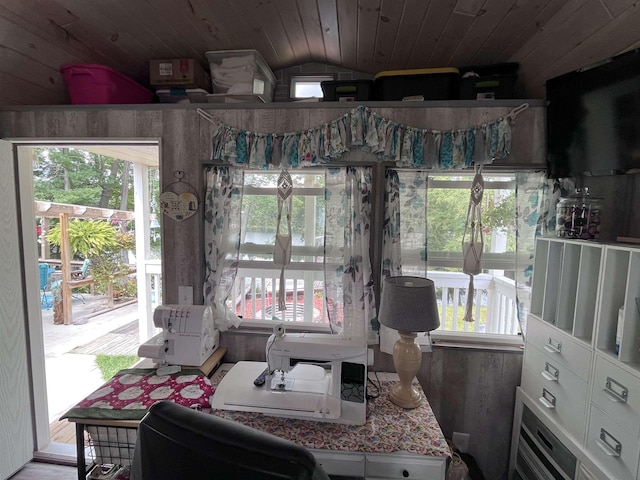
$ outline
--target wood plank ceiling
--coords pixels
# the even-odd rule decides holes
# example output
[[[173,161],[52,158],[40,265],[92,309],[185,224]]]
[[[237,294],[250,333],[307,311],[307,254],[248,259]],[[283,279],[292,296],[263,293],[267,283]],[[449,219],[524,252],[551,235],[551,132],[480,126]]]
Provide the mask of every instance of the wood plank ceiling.
[[[327,63],[371,74],[386,70],[476,65],[510,62],[520,63],[519,80],[529,98],[543,98],[546,79],[640,46],[640,4],[633,0],[119,0],[1,0],[0,5],[0,105],[24,104],[29,105],[66,103],[68,99],[60,68],[65,63],[95,63],[107,65],[144,84],[148,84],[148,60],[156,58],[194,58],[207,67],[205,52],[211,50],[254,49],[259,50],[273,71],[309,62]]]

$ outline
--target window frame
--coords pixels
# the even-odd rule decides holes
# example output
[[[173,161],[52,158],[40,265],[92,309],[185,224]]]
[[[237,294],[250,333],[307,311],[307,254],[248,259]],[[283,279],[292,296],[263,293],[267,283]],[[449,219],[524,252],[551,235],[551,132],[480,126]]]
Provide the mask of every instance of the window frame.
[[[426,334],[419,334],[416,340],[424,351],[431,351],[431,346],[454,346],[470,348],[509,350],[522,348],[523,338],[520,332],[516,335],[437,330]],[[378,285],[381,280],[382,236],[382,214],[384,207],[384,186],[385,168],[401,171],[411,171],[415,169],[403,169],[387,163],[379,162],[374,165],[371,236],[371,263]],[[516,252],[496,254],[483,252],[483,266],[489,259],[493,269],[503,269],[502,266],[514,268],[521,260],[528,258],[527,253],[518,256]],[[287,329],[291,331],[330,332],[331,328],[329,324],[305,322],[287,322]],[[268,320],[257,320],[243,319],[241,329],[257,332],[271,331],[273,327]],[[436,172],[428,168],[424,170],[430,178],[428,188],[433,188],[431,182],[440,182],[431,178],[440,175],[472,175],[471,171],[448,172],[448,171]],[[459,267],[462,257],[461,251],[459,257],[438,258],[439,266]],[[485,167],[484,176],[501,175],[516,175],[516,169],[490,169]],[[304,253],[318,252],[321,247],[293,246],[292,255]],[[335,165],[328,165],[301,170],[300,173],[319,173]],[[488,186],[495,185],[502,187],[507,184],[515,186],[515,180],[508,182],[487,182]],[[470,188],[471,181],[464,180],[462,188]],[[377,302],[379,307],[379,285],[375,286]],[[248,260],[240,260],[240,267],[246,267]],[[263,171],[247,170],[251,173],[276,173]],[[296,270],[300,268],[293,263],[287,269]],[[321,272],[323,263],[318,263],[316,268]],[[255,247],[255,253],[261,253],[260,247]],[[272,188],[274,195],[278,189]],[[245,246],[244,252],[250,251]],[[320,186],[315,188],[324,191]],[[427,272],[431,264],[429,260]]]
[[[318,83],[318,86],[320,86],[320,82],[325,81],[334,81],[334,75],[298,75],[290,77],[290,84],[289,95],[291,99],[296,99],[298,100],[314,98],[322,98],[323,94],[318,97],[312,96],[296,96],[296,88],[298,84],[303,83]]]
[[[241,257],[249,255],[258,255],[273,256],[274,244],[241,241],[239,247],[238,269],[235,282],[252,277],[251,292],[255,292],[255,280],[275,279],[279,277],[280,268],[275,266],[272,259],[249,259]],[[312,261],[308,262],[292,260],[297,256],[310,257],[325,257],[325,245],[291,245],[292,262],[286,268],[286,272],[294,272],[293,279],[287,278],[287,282],[292,281],[296,292],[305,291],[305,296],[308,291],[307,287],[298,288],[298,282],[306,280],[300,277],[308,273],[312,276],[321,276],[324,283],[324,262]],[[298,329],[307,331],[330,332],[330,326],[326,316],[326,310],[323,310],[323,319],[320,323],[308,320],[298,321],[283,318],[281,321],[286,323],[288,329],[294,331]],[[248,196],[261,196],[278,198],[278,187],[249,185],[244,184],[243,189],[243,201]],[[325,188],[316,186],[302,187],[293,185],[291,196],[324,198]],[[256,310],[253,318],[243,318],[242,327],[263,329],[271,326],[276,322],[266,317],[261,307],[262,318],[256,318]],[[291,175],[324,175],[324,169],[309,168],[303,170],[291,171]],[[250,169],[245,171],[245,175],[267,175],[277,178],[281,171],[267,171]],[[248,276],[242,275],[242,270],[251,270],[253,274]],[[305,201],[305,212],[315,214],[309,211],[310,205]],[[316,218],[314,217],[312,229],[317,230]],[[305,303],[299,304],[295,295],[294,308]],[[271,293],[275,292],[275,284],[271,284]],[[243,308],[247,302],[245,298],[241,302]],[[238,306],[233,304],[236,313]],[[236,291],[235,285],[231,293]],[[314,201],[311,209],[316,206]],[[233,300],[227,299],[227,304]],[[250,309],[255,310],[254,305]]]
[[[430,351],[431,345],[453,345],[486,348],[491,345],[498,348],[520,348],[523,344],[523,339],[520,332],[514,335],[447,330],[438,329],[427,334],[419,334],[416,340],[421,347],[423,351]],[[434,188],[456,188],[470,190],[473,177],[475,173],[471,170],[458,170],[436,171],[426,168],[421,170],[426,173],[428,178],[426,194]],[[515,271],[520,260],[529,257],[525,254],[519,255],[515,252],[494,253],[485,251],[482,258],[483,270],[500,270]],[[485,180],[485,190],[492,189],[499,189],[516,190],[516,170],[484,168],[483,173]],[[463,256],[461,251],[427,251],[426,273],[428,277],[433,268],[461,268]],[[409,253],[409,257],[403,249],[402,256],[403,267],[410,266],[415,263],[418,269],[422,269],[419,250]],[[503,176],[513,177],[507,181],[487,181],[486,177]],[[390,165],[387,169],[410,173],[421,169],[414,169],[400,168]],[[469,180],[438,180],[438,177],[454,177],[465,176]],[[517,323],[517,310],[515,319]]]

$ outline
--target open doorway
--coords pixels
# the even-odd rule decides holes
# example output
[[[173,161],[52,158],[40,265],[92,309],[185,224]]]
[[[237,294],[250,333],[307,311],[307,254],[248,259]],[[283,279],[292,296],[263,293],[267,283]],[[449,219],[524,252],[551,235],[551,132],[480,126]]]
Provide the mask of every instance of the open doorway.
[[[45,365],[45,369],[33,368],[37,446],[36,456],[54,460],[74,462],[76,458],[75,443],[75,426],[58,418],[70,408],[105,382],[102,375],[110,369],[96,364],[97,357],[135,357],[138,344],[153,335],[152,310],[161,300],[160,216],[157,207],[159,192],[159,150],[157,142],[76,144],[66,143],[20,145],[18,149],[24,238],[31,227],[35,229],[33,249],[25,245],[25,252],[35,251],[33,258],[24,258],[25,268],[47,272],[46,279],[28,290],[38,293],[37,303],[41,309],[30,308],[29,332],[33,365]],[[118,263],[127,267],[112,279],[98,288],[98,268],[92,272],[99,262],[99,252],[68,248],[67,256],[61,255],[60,241],[51,243],[49,233],[57,227],[69,241],[69,223],[62,229],[63,218],[70,222],[98,222],[130,238],[127,248],[112,247],[109,256],[118,250],[123,256]],[[100,185],[100,167],[111,182]],[[79,169],[89,164],[94,171],[82,174]],[[69,294],[70,302],[62,302],[64,290]],[[35,305],[35,299],[28,299],[29,305]],[[110,269],[110,264],[99,267]]]

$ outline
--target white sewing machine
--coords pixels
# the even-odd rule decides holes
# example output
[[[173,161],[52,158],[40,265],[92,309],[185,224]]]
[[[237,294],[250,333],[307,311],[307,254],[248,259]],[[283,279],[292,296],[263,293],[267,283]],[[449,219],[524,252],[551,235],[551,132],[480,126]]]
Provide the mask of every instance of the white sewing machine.
[[[212,399],[211,408],[257,412],[271,415],[339,423],[361,425],[366,422],[366,400],[367,366],[372,363],[372,355],[363,339],[352,340],[338,335],[299,333],[282,334],[271,335],[267,342],[266,353],[267,362],[238,362],[229,370],[220,383]],[[258,380],[262,375],[264,382]]]
[[[219,331],[214,328],[214,320],[211,306],[189,305],[161,305],[154,310],[154,325],[164,330],[139,346],[138,357],[152,358],[156,363],[185,366],[201,366],[219,346]]]

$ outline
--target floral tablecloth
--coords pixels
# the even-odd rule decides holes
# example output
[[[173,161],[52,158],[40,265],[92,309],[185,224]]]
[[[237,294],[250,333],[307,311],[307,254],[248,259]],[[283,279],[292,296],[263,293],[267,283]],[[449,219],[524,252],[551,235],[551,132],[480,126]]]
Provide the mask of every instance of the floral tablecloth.
[[[369,394],[380,393],[376,397],[367,401],[367,421],[365,425],[359,426],[322,422],[322,428],[313,428],[309,426],[320,422],[272,416],[253,412],[245,412],[214,409],[211,414],[238,422],[292,441],[307,448],[316,449],[346,451],[356,451],[368,453],[391,453],[400,451],[418,455],[441,457],[450,457],[451,452],[440,427],[426,398],[422,405],[414,409],[404,409],[392,403],[388,398],[389,389],[394,382],[383,380],[375,381],[375,374],[370,373],[370,377],[379,388],[379,392],[370,385]],[[210,380],[215,387],[222,379],[228,364],[223,364]]]
[[[199,369],[183,369],[177,373],[169,375],[156,375],[156,369],[134,369],[120,370],[115,376],[64,414],[62,418],[104,419],[119,420],[138,420],[142,419],[151,405],[162,400],[169,400],[188,407],[210,408],[210,398],[215,390],[209,379]]]

